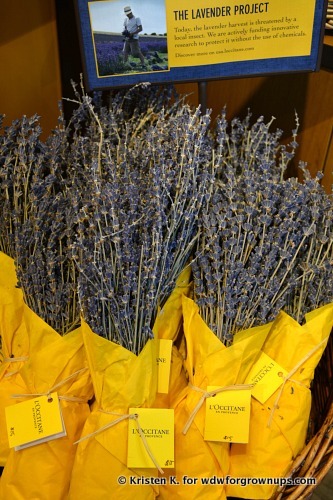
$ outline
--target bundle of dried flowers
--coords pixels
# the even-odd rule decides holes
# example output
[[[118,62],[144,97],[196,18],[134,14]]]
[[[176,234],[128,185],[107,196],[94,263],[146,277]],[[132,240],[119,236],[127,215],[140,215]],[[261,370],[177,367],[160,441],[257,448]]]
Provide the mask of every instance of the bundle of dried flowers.
[[[30,118],[24,116],[20,119],[14,120],[10,127],[2,128],[4,115],[0,117],[0,124],[1,128],[0,139],[0,201],[1,213],[0,236],[0,250],[13,258],[15,254],[15,247],[14,238],[15,230],[28,219],[30,208],[30,197],[31,181],[34,169],[39,167],[43,160],[42,145],[40,139],[41,129],[39,123],[39,117],[35,115]]]
[[[202,316],[210,327],[226,345],[230,345],[237,331],[273,320],[282,308],[301,323],[306,312],[333,300],[333,238],[333,206],[331,196],[327,195],[320,185],[320,174],[314,179],[309,175],[304,164],[299,165],[304,175],[304,183],[294,178],[284,179],[285,171],[297,145],[296,140],[297,129],[293,131],[294,139],[288,148],[280,144],[281,131],[269,132],[272,121],[266,125],[262,118],[250,126],[250,115],[242,122],[237,119],[232,121],[230,133],[224,111],[219,121],[217,131],[217,152],[223,166],[219,171],[211,204],[208,211],[201,219],[201,230],[197,248],[197,258],[192,263],[196,299]]]
[[[29,119],[25,117],[16,121],[9,127],[5,128],[1,136],[0,171],[1,222],[0,227],[0,247],[2,251],[13,258],[15,262],[19,283],[22,288],[26,304],[59,333],[66,333],[78,325],[79,311],[76,287],[76,271],[71,255],[70,237],[73,224],[73,214],[66,198],[67,184],[67,167],[68,133],[61,116],[57,127],[44,144],[40,138],[41,130],[38,116]]]
[[[112,93],[109,110],[102,102],[99,94],[93,100],[83,94],[82,99],[74,84],[78,105],[67,126],[61,114],[58,126],[44,144],[40,138],[41,130],[38,116],[17,120],[9,127],[4,128],[0,137],[0,194],[1,204],[0,249],[15,260],[19,282],[27,304],[43,319],[59,333],[66,333],[78,325],[79,319],[78,282],[84,315],[98,333],[122,342],[123,334],[113,333],[112,326],[115,316],[105,301],[104,278],[101,285],[89,286],[101,276],[95,274],[97,268],[89,266],[92,258],[89,252],[93,248],[93,259],[105,272],[105,286],[115,282],[118,295],[113,297],[112,306],[123,300],[126,309],[129,288],[138,296],[131,311],[131,320],[136,322],[136,336],[144,322],[139,311],[149,311],[157,286],[160,294],[155,304],[162,302],[169,292],[177,273],[174,268],[167,288],[163,281],[163,273],[168,274],[172,254],[161,254],[162,241],[161,224],[157,219],[151,190],[155,190],[157,199],[159,189],[172,198],[163,183],[170,181],[158,177],[157,171],[148,175],[149,163],[145,140],[149,131],[162,113],[165,126],[170,117],[182,108],[181,101],[172,104],[173,88],[152,88],[141,85],[130,90]],[[187,241],[188,235],[181,235],[178,219],[182,205],[171,208],[169,216],[176,225],[170,228],[168,245],[176,252],[175,233]],[[150,301],[143,307],[140,299],[149,291],[141,292],[149,274],[151,281],[149,288]],[[191,187],[180,185],[177,203]],[[157,259],[161,257],[162,281],[156,274]],[[119,276],[123,278],[124,289],[118,290]],[[162,131],[161,141],[172,140]],[[164,168],[164,177],[175,173]],[[95,302],[102,314],[96,316]],[[78,246],[83,245],[83,234],[85,246],[77,253]],[[186,259],[191,247],[183,251]],[[154,260],[156,248],[159,256]],[[147,263],[150,253],[154,257]],[[185,152],[190,140],[188,135]],[[177,265],[183,266],[181,258]],[[80,270],[80,281],[77,276]]]
[[[199,110],[193,111],[181,101],[166,107],[151,93],[145,109],[129,113],[113,99],[108,108],[97,108],[88,96],[83,96],[78,113],[84,120],[84,134],[77,128],[73,141],[75,156],[71,164],[81,168],[81,180],[72,184],[69,194],[76,214],[76,233],[73,244],[73,257],[78,268],[79,296],[83,317],[96,333],[124,346],[138,354],[152,335],[152,329],[158,310],[164,303],[174,286],[177,277],[189,261],[198,233],[197,222],[199,213],[208,200],[212,177],[212,148],[208,131],[209,115],[201,115]],[[128,105],[132,98],[131,91],[121,98]]]
[[[209,113],[203,115],[172,95],[170,90],[141,85],[130,90],[114,92],[109,103],[103,103],[99,95],[92,98],[75,89],[77,106],[67,126],[61,116],[58,126],[45,143],[41,143],[38,117],[22,118],[3,130],[0,139],[0,194],[1,204],[0,249],[15,259],[19,279],[28,305],[58,332],[65,333],[78,325],[80,312],[95,332],[138,353],[152,334],[151,330],[158,310],[166,301],[180,272],[192,258],[196,300],[207,323],[227,345],[231,343],[234,334],[239,330],[272,320],[281,308],[301,322],[307,311],[332,300],[332,200],[321,188],[319,175],[313,180],[301,163],[304,179],[302,183],[293,178],[285,179],[286,168],[295,151],[297,126],[289,148],[280,144],[282,131],[270,132],[272,121],[267,124],[261,118],[251,125],[250,114],[243,121],[233,119],[230,132],[225,110],[221,115],[213,137],[209,131]]]

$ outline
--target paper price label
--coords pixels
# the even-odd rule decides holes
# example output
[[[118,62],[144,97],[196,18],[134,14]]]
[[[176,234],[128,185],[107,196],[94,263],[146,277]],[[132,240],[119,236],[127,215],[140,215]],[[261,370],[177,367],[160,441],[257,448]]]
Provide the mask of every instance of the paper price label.
[[[157,468],[148,452],[147,447],[157,463],[163,468],[174,468],[174,410],[170,409],[131,408],[130,408],[129,414],[137,414],[138,422],[145,439],[145,443],[142,437],[137,422],[133,419],[129,419],[128,436],[128,453],[127,466],[130,468]]]
[[[51,440],[66,436],[66,432],[58,396],[57,393],[52,393],[49,397],[45,396],[38,396],[5,408],[7,432],[9,443],[9,447],[18,450],[45,442]]]
[[[171,364],[172,346],[172,340],[166,339],[160,339],[158,342],[158,354],[157,358],[158,372],[158,385],[157,392],[167,394],[169,391],[169,385]]]
[[[247,378],[246,383],[253,384],[252,392],[252,396],[256,398],[261,404],[265,403],[283,383],[284,379],[283,377],[287,375],[287,371],[278,364],[270,357],[262,351],[257,362],[253,366]]]
[[[213,397],[207,398],[206,403],[206,413],[204,435],[205,441],[213,441],[235,443],[247,443],[249,439],[249,432],[251,401],[251,389],[242,389],[240,390],[228,390],[218,393]],[[206,390],[210,392],[220,388],[215,386],[209,386]]]

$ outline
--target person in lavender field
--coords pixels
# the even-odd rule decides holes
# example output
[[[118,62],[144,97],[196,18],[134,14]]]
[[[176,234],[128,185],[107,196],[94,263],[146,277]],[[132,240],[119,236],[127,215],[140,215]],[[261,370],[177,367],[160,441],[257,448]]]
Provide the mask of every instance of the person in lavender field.
[[[139,17],[135,17],[130,6],[125,6],[124,11],[126,18],[124,21],[124,29],[122,33],[124,38],[123,56],[125,63],[128,59],[129,54],[136,57],[139,57],[143,67],[145,66],[145,62],[144,57],[141,51],[139,43],[139,33],[143,30],[141,20]]]

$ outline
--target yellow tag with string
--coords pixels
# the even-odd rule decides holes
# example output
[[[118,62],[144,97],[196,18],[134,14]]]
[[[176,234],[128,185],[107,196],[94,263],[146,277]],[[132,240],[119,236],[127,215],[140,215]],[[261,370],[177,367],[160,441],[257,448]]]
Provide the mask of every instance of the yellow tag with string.
[[[214,396],[206,399],[206,410],[204,434],[204,440],[208,441],[212,441],[236,443],[247,443],[249,439],[249,432],[251,401],[251,388],[238,390],[232,389],[223,391],[218,393]],[[208,392],[220,389],[220,387],[210,386],[206,388]]]
[[[158,371],[158,385],[157,392],[167,394],[169,391],[169,385],[171,364],[172,340],[168,339],[159,339],[158,344],[158,355],[157,359]]]
[[[130,418],[128,429],[128,449],[127,466],[130,468],[174,468],[174,409],[168,409],[134,408],[129,408],[129,414],[137,414],[137,419]]]
[[[61,410],[58,396],[56,392],[47,396],[41,395],[5,408],[7,431],[9,443],[9,447],[18,450],[33,446],[51,440],[66,436],[66,431]]]
[[[283,377],[287,375],[287,371],[285,370],[269,356],[262,351],[259,358],[252,368],[247,378],[246,383],[253,384],[252,395],[254,397],[262,404],[266,402],[282,384],[284,380]]]

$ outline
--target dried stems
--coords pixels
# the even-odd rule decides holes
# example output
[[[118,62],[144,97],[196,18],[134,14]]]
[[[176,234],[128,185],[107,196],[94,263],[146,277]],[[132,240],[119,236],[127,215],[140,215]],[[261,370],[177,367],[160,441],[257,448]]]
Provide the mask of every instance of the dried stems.
[[[280,143],[282,130],[271,131],[273,119],[266,125],[262,117],[252,124],[250,114],[242,121],[234,118],[229,126],[224,109],[214,131],[210,131],[210,116],[190,108],[169,89],[152,88],[146,84],[112,94],[108,103],[103,103],[100,94],[93,97],[85,95],[82,84],[80,91],[74,86],[76,109],[67,125],[61,116],[58,125],[45,143],[41,143],[38,117],[18,119],[0,135],[0,194],[1,204],[0,249],[15,259],[19,279],[27,304],[61,334],[77,326],[81,313],[95,332],[138,353],[152,335],[152,328],[158,309],[165,303],[180,273],[191,260],[195,287],[195,299],[206,322],[227,345],[238,330],[272,320],[281,308],[301,322],[306,312],[333,299],[332,260],[332,200],[321,188],[319,175],[313,180],[302,163],[304,182],[285,178],[286,169],[295,152],[298,118],[291,143],[286,147]]]
[[[59,120],[59,126],[51,135],[45,144],[40,141],[41,130],[38,123],[38,117],[29,118],[23,117],[4,130],[1,136],[0,173],[1,178],[0,187],[1,208],[0,249],[15,259],[19,284],[22,288],[26,303],[43,319],[60,333],[65,334],[79,323],[79,312],[76,287],[76,271],[71,256],[70,247],[71,229],[73,225],[73,214],[66,195],[67,189],[66,154],[68,135],[61,116]]]
[[[320,186],[320,175],[312,180],[304,164],[299,164],[305,176],[303,184],[294,178],[284,179],[286,168],[295,151],[298,122],[289,148],[278,144],[282,131],[270,132],[272,121],[266,125],[261,118],[250,127],[250,114],[244,121],[232,120],[230,133],[224,111],[218,124],[217,133],[217,153],[223,166],[219,171],[210,208],[201,221],[201,233],[198,243],[197,258],[192,264],[195,284],[195,297],[202,315],[207,323],[226,344],[232,343],[234,334],[239,330],[273,320],[282,308],[301,323],[308,311],[333,300],[332,247],[332,200]]]
[[[84,148],[84,182],[79,181],[72,185],[71,194],[72,203],[78,215],[76,237],[73,243],[73,257],[78,268],[79,294],[83,315],[95,332],[123,345],[138,354],[152,334],[152,327],[158,311],[169,295],[179,274],[188,263],[198,234],[197,223],[198,215],[206,202],[208,187],[211,180],[211,149],[208,131],[209,115],[202,116],[199,110],[193,111],[181,101],[170,106],[160,95],[154,95],[149,88],[150,97],[146,107],[139,113],[136,107],[134,113],[128,113],[128,105],[131,100],[137,98],[129,93],[122,97],[127,109],[122,108],[117,101],[111,101],[109,108],[98,110],[99,122],[104,130],[100,166],[93,151],[87,162],[87,148]],[[85,120],[85,133],[99,143],[99,124],[94,123],[97,110],[91,111],[92,102],[84,98],[80,111],[91,118],[91,122]],[[75,151],[83,151],[81,144],[85,137],[76,135],[74,139]]]

